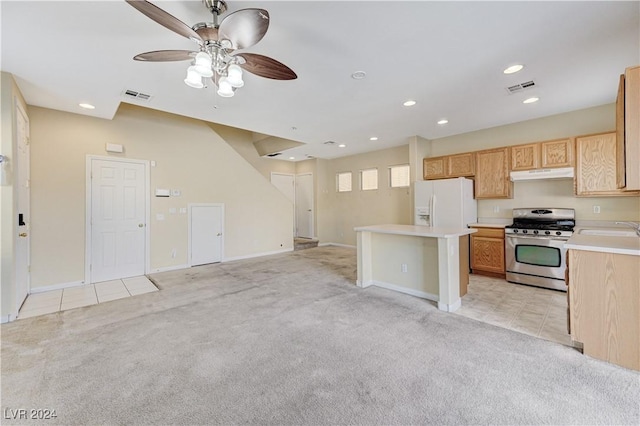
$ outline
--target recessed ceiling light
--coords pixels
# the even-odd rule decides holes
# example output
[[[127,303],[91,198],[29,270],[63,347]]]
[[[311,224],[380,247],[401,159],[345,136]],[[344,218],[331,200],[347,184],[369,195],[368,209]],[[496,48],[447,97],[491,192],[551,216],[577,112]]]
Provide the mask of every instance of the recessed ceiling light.
[[[372,141],[377,141],[378,139],[378,137],[377,137],[373,136],[375,137],[370,137],[369,140]]]
[[[438,121],[437,124],[442,125],[447,124],[448,122],[448,120],[446,119],[442,119]]]
[[[366,73],[363,71],[357,71],[353,73],[352,73],[351,77],[354,79],[358,80],[363,79],[366,77]]]
[[[537,97],[533,97],[526,99],[522,102],[525,104],[533,103],[539,101],[539,98]]]
[[[293,160],[296,158],[292,156],[288,158],[290,159],[288,160]]]
[[[85,109],[95,109],[95,106],[87,103],[80,103],[79,106]]]
[[[343,148],[347,146],[344,144],[339,144],[338,146],[339,148]]]
[[[517,64],[510,66],[502,71],[505,74],[512,74],[517,72],[523,69],[524,67],[524,66],[520,64]]]
[[[414,106],[417,102],[414,100],[408,100],[403,103],[404,106]]]

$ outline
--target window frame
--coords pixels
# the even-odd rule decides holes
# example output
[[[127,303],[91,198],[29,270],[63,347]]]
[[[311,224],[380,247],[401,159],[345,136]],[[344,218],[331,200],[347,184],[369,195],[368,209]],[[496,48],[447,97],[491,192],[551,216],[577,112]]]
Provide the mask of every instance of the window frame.
[[[337,172],[336,175],[336,191],[337,193],[341,193],[352,192],[353,190],[353,173],[350,171],[347,171],[343,172]],[[349,175],[349,189],[347,190],[341,190],[340,187],[340,176],[343,175]]]
[[[379,168],[375,167],[373,168],[363,169],[359,171],[360,181],[360,190],[363,191],[374,191],[379,189],[379,176],[378,169]],[[364,186],[364,181],[363,174],[366,172],[373,172],[371,171],[375,171],[376,176],[376,180],[375,181],[376,185],[375,188],[371,188],[365,189]]]
[[[390,188],[398,188],[400,189],[405,188],[409,188],[411,184],[410,168],[410,164],[406,163],[407,164],[401,164],[388,166],[388,172],[389,170],[388,179],[388,183]],[[407,183],[406,185],[398,186],[394,186],[393,184],[392,173],[393,175],[392,169],[396,168],[400,168],[401,167],[406,167],[407,169]]]

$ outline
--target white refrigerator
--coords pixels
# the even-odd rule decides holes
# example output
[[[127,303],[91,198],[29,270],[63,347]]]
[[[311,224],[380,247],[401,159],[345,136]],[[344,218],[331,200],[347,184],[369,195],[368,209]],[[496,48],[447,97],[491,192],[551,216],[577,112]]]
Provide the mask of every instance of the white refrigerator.
[[[414,224],[435,227],[443,227],[466,228],[468,224],[477,223],[477,203],[473,196],[473,181],[466,178],[419,181],[415,181],[414,192]]]

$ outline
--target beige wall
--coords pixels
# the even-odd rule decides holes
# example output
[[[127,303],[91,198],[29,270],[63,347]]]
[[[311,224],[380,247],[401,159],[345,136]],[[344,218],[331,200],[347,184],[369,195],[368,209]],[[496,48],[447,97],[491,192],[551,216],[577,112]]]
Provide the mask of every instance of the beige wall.
[[[409,145],[398,147],[329,160],[318,160],[317,165],[318,183],[317,210],[318,236],[321,242],[330,242],[351,245],[356,245],[356,234],[353,227],[380,224],[410,224],[412,220],[411,211],[411,197],[409,188],[389,188],[388,167],[394,165],[409,164]],[[361,169],[378,168],[379,190],[361,191],[359,173]],[[352,191],[341,193],[336,192],[336,173],[352,171]]]
[[[260,157],[254,146],[252,139],[256,138],[253,134],[248,138],[249,132],[243,130],[214,123],[207,124],[217,133],[235,150],[270,182],[271,172],[290,174],[294,174],[296,169],[296,162]]]
[[[15,271],[17,202],[17,189],[14,185],[15,167],[17,156],[17,144],[16,113],[15,106],[18,102],[25,111],[29,111],[22,95],[11,74],[2,71],[0,83],[0,109],[1,113],[0,146],[0,154],[4,155],[7,159],[5,163],[0,165],[0,296],[1,300],[0,313],[2,321],[6,321],[9,315],[17,316]]]
[[[32,133],[32,288],[82,281],[84,277],[85,199],[85,171],[87,154],[156,161],[157,166],[151,168],[151,193],[156,188],[181,189],[181,197],[158,198],[151,196],[151,253],[151,270],[187,265],[188,223],[186,214],[170,214],[169,208],[185,208],[190,203],[225,203],[225,219],[224,259],[256,255],[292,248],[292,216],[290,204],[278,190],[204,122],[123,104],[112,121],[35,107],[30,108]],[[251,132],[227,129],[226,135],[232,134],[235,141],[240,142],[243,138],[251,144]],[[107,142],[125,145],[125,154],[107,154],[104,147]],[[164,214],[165,221],[155,220],[158,213]],[[177,257],[170,257],[175,248]]]
[[[615,103],[512,124],[429,141],[422,141],[422,145],[430,147],[431,156],[438,156],[532,142],[556,139],[611,131],[615,129]],[[574,196],[572,180],[546,180],[529,182],[515,182],[513,199],[498,200],[478,200],[478,216],[488,218],[511,218],[512,208],[541,207],[557,207],[576,208],[576,220],[600,220],[604,221],[627,220],[640,220],[640,197],[613,197],[579,198]],[[600,206],[601,214],[593,214],[594,205]],[[422,148],[421,152],[426,152],[429,148]]]

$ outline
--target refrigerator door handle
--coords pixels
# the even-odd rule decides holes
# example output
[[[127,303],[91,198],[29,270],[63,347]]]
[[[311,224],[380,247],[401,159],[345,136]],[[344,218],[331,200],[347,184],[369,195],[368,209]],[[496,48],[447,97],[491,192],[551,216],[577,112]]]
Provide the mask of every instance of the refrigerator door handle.
[[[431,221],[430,226],[432,227],[436,227],[436,196],[434,193],[431,197]]]

